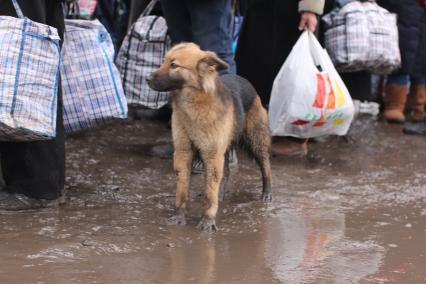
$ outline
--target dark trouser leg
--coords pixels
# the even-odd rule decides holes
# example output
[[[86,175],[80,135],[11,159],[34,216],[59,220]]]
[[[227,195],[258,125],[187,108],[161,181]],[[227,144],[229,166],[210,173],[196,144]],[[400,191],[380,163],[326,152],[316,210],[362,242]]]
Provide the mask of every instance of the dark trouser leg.
[[[228,73],[235,74],[236,70],[233,51],[232,53],[232,37],[231,32],[232,22],[232,7],[231,0],[205,0],[201,1],[197,0],[187,0],[192,26],[192,33],[194,42],[200,45],[201,49],[213,51],[218,54],[218,56],[229,64],[230,68],[222,73]]]
[[[372,95],[371,88],[371,75],[369,72],[361,71],[360,72],[346,73],[342,73],[340,74],[350,93],[353,99],[364,101],[371,101],[375,99]]]
[[[168,25],[168,30],[173,43],[176,44],[182,42],[190,42],[194,41],[192,35],[190,14],[189,13],[186,1],[172,0],[162,0],[161,3],[163,9],[163,13]]]
[[[25,142],[0,142],[1,164],[6,185],[5,190],[11,192],[23,194],[32,198],[52,200],[61,196],[64,186],[64,173],[65,169],[64,152],[64,130],[62,120],[62,92],[58,91],[57,132],[57,138],[47,141]]]
[[[150,0],[131,0],[131,4],[129,14],[128,29],[130,29],[131,25],[137,20],[142,13],[146,7],[150,2]]]

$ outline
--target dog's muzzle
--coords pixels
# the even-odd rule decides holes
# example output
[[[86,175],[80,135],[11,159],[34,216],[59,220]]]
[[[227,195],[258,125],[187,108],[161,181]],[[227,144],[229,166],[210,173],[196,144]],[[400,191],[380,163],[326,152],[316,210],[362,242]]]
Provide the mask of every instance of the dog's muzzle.
[[[173,78],[167,75],[161,75],[157,73],[153,72],[147,79],[146,77],[146,81],[151,89],[162,92],[177,90],[182,88],[183,84],[183,80],[179,78]]]

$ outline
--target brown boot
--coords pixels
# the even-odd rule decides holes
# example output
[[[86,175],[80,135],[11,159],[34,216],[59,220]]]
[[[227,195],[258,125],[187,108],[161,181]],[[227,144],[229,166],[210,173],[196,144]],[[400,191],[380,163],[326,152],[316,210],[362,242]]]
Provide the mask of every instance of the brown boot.
[[[411,119],[416,122],[418,122],[422,121],[425,117],[425,113],[426,93],[426,86],[424,85],[413,85],[411,88],[411,93],[410,91],[411,98],[410,103],[411,101],[412,114]]]
[[[298,156],[302,157],[308,155],[308,139],[300,139],[289,137],[283,137],[273,136],[271,148],[273,156]]]
[[[383,115],[386,120],[390,122],[397,123],[403,123],[405,120],[404,112],[405,106],[408,90],[407,86],[397,85],[390,85],[386,87],[385,106],[385,110]]]

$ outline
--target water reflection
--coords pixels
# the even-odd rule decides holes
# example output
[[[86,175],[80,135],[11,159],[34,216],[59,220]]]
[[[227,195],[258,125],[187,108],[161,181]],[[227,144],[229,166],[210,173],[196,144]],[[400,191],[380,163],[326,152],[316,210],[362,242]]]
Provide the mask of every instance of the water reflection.
[[[284,283],[332,283],[356,283],[364,277],[377,271],[380,267],[384,254],[384,249],[372,242],[358,242],[345,238],[345,215],[339,208],[339,200],[330,200],[321,206],[316,205],[317,200],[312,200],[308,198],[294,203],[291,210],[267,221],[265,258],[277,279]]]

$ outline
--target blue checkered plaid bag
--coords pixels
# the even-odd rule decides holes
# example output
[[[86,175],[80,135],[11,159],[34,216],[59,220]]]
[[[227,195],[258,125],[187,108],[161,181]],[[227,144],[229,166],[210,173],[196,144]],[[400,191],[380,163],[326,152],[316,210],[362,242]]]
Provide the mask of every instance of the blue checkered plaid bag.
[[[60,39],[56,29],[47,25],[34,22],[24,16],[16,0],[12,0],[16,11],[19,18],[7,16],[0,16],[0,141],[25,141],[50,139],[56,136],[56,130],[57,97],[60,59]]]
[[[65,20],[66,27],[65,38],[62,50],[62,60],[61,69],[64,109],[64,126],[67,133],[99,125],[114,118],[127,118],[127,103],[122,86],[120,75],[113,62],[114,52],[114,48],[110,36],[103,25],[97,20],[92,21],[84,20]]]

